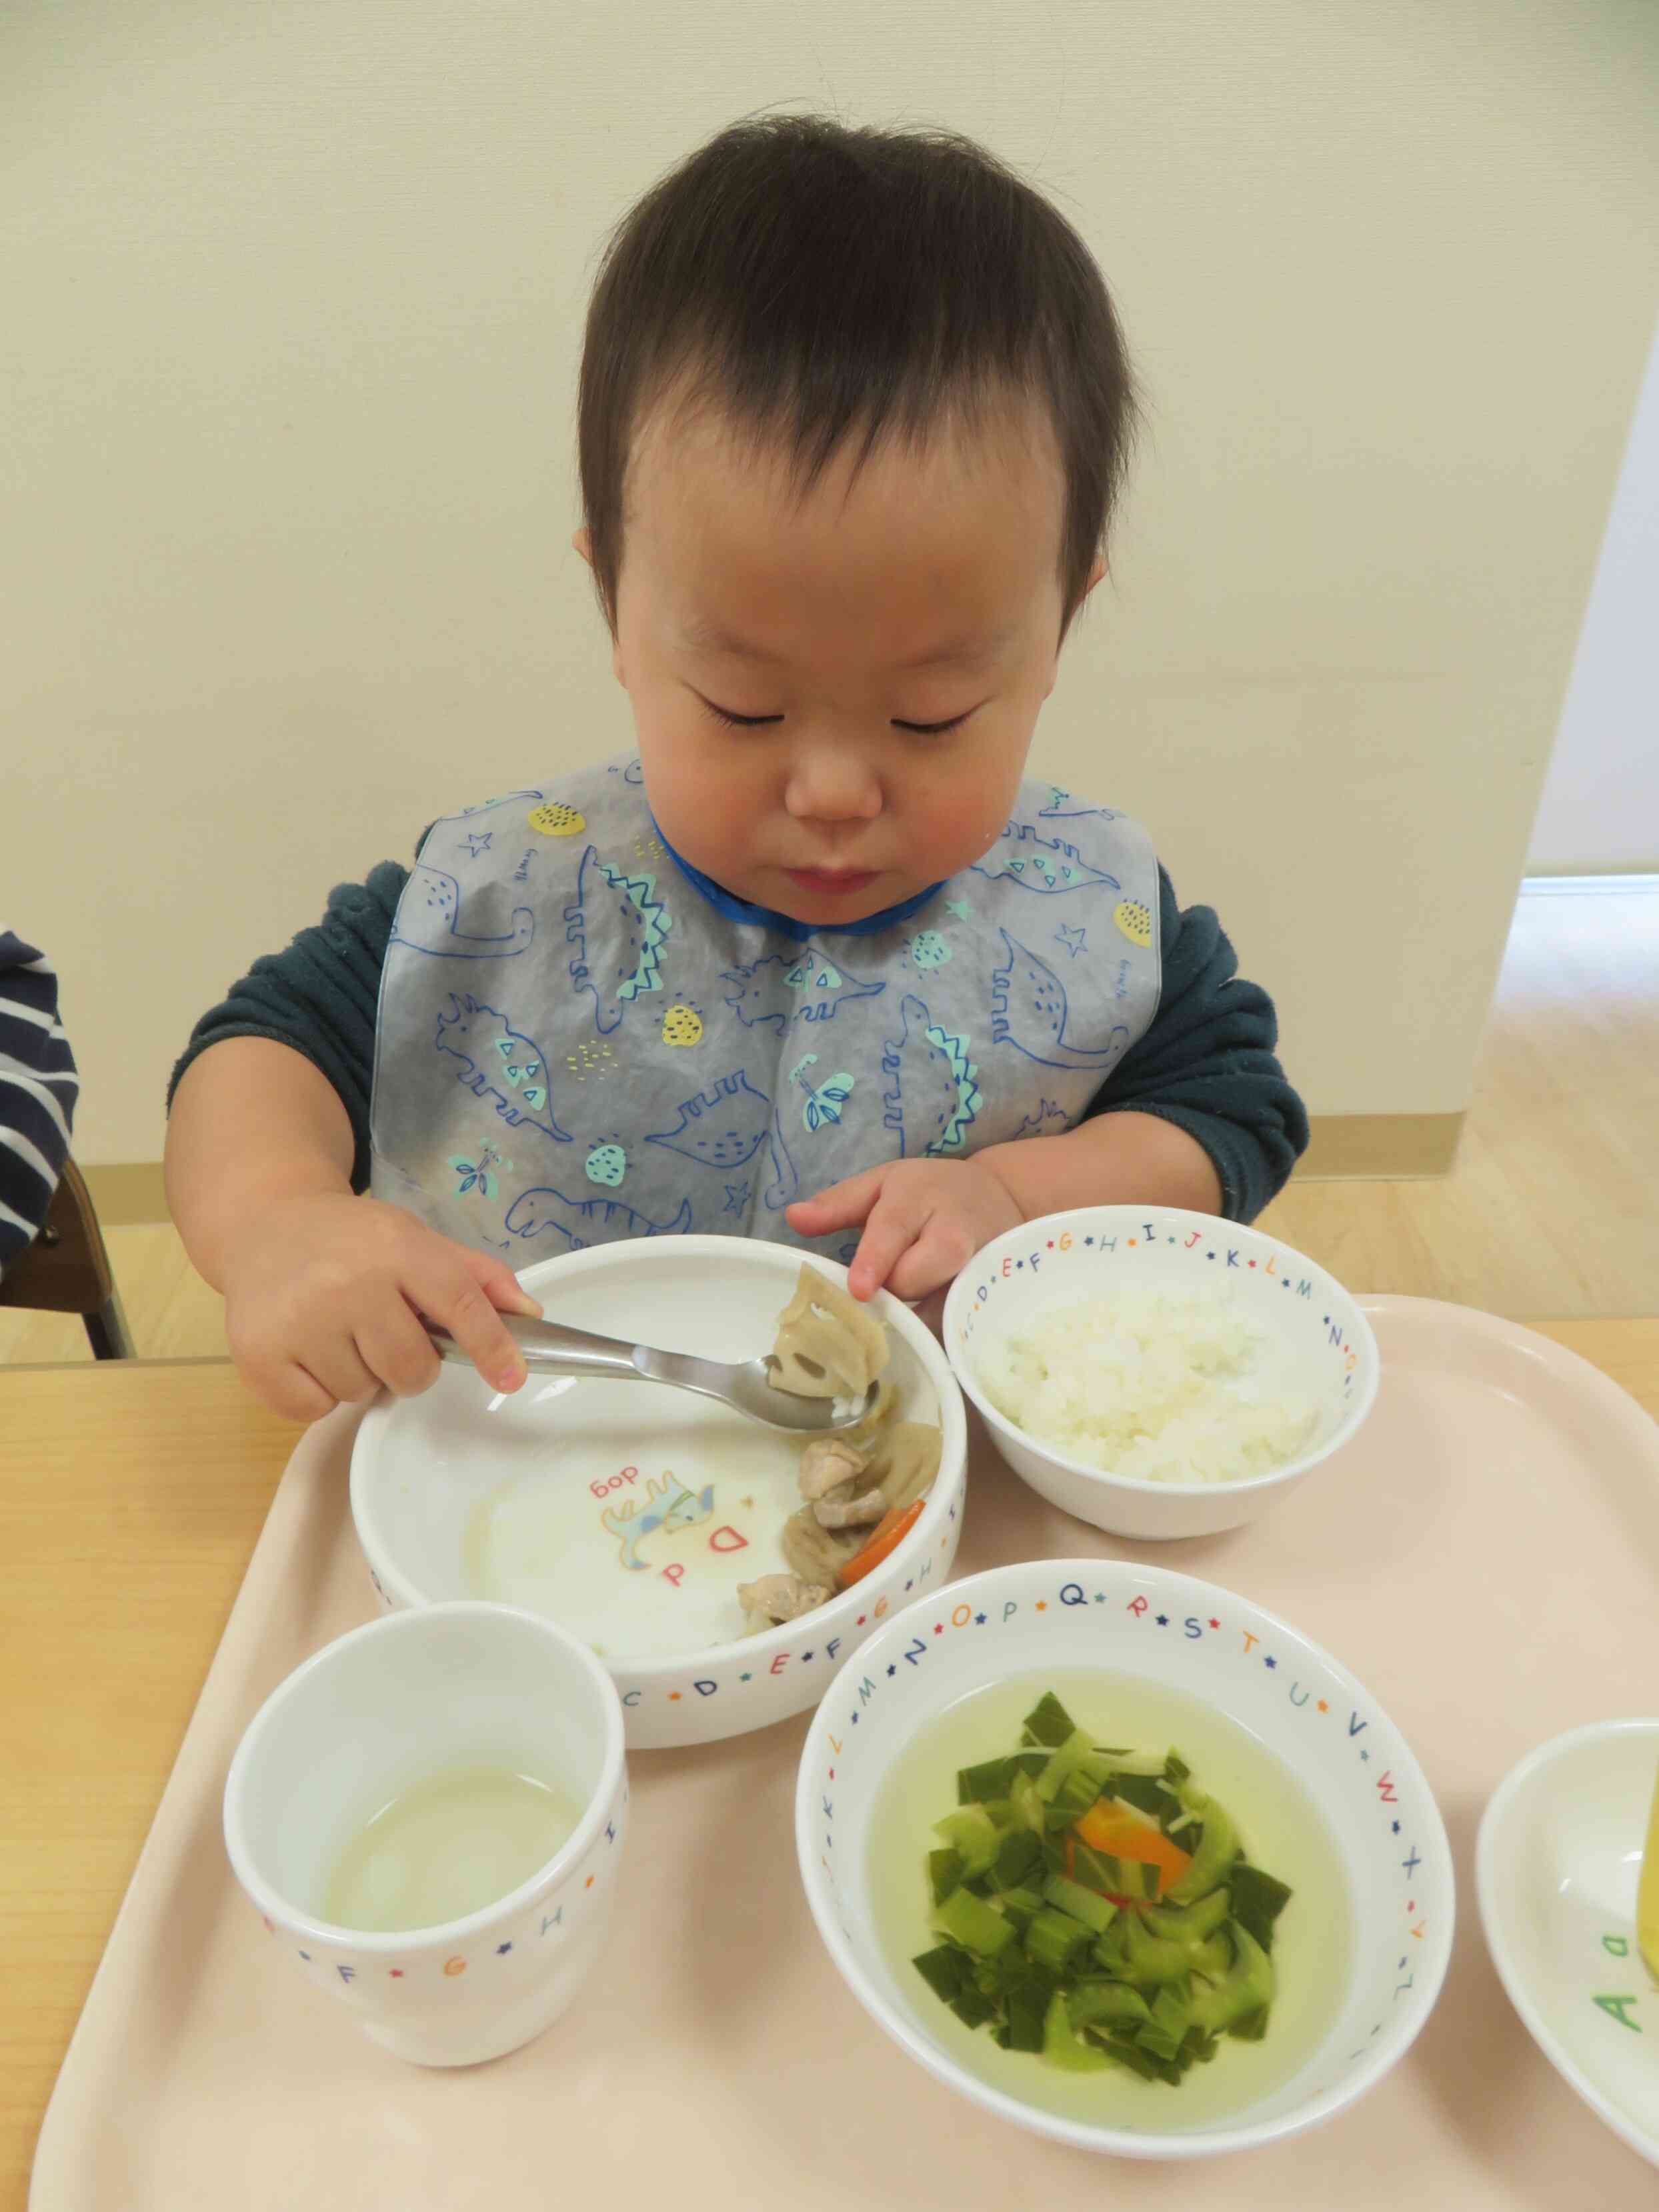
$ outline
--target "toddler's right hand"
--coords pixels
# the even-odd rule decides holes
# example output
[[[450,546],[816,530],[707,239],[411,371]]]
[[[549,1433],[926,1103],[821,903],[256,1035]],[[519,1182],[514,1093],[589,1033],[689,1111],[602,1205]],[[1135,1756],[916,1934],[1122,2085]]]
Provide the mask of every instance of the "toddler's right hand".
[[[313,1421],[340,1402],[368,1399],[383,1384],[399,1397],[426,1390],[438,1375],[440,1358],[418,1316],[422,1313],[446,1328],[494,1389],[511,1392],[526,1379],[523,1357],[499,1318],[501,1311],[537,1316],[542,1311],[504,1262],[443,1237],[400,1206],[363,1197],[330,1193],[283,1198],[262,1207],[239,1230],[222,1262],[227,1333],[233,1358],[250,1388],[278,1413],[295,1420]]]

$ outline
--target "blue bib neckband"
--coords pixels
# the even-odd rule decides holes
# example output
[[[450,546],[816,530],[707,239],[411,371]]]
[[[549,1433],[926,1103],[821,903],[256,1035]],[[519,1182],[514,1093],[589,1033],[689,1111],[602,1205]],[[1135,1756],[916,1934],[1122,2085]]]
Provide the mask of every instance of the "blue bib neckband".
[[[864,936],[872,934],[907,919],[920,910],[942,887],[942,882],[931,884],[910,898],[847,925],[809,924],[772,909],[739,899],[684,859],[669,842],[653,814],[653,827],[664,848],[686,880],[716,910],[727,918],[750,924],[805,942],[818,935]]]

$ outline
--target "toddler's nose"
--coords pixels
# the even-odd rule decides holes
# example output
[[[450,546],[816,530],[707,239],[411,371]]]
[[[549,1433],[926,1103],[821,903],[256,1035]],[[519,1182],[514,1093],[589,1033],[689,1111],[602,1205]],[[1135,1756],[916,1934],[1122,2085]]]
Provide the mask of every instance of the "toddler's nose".
[[[821,740],[798,747],[789,763],[785,796],[786,810],[797,819],[831,823],[872,819],[882,811],[882,783],[873,764],[855,746]]]

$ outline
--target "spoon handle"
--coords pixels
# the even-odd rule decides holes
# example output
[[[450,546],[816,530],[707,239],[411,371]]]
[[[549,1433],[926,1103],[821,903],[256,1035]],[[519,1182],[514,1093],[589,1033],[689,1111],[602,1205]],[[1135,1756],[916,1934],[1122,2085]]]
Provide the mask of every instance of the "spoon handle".
[[[530,1371],[634,1380],[656,1379],[643,1373],[635,1358],[635,1348],[619,1340],[527,1316],[503,1314],[499,1316],[520,1349]],[[469,1357],[445,1328],[422,1316],[424,1328],[443,1358],[470,1364]]]

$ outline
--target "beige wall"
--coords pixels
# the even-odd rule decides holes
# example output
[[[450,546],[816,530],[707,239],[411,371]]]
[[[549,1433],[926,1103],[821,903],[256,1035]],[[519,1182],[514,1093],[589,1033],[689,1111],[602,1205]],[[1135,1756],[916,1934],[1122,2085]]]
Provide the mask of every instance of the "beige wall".
[[[56,954],[88,1082],[78,1150],[92,1163],[157,1156],[164,1073],[193,1018],[252,957],[313,917],[330,883],[400,854],[432,812],[626,743],[625,709],[575,556],[569,409],[583,298],[601,231],[658,169],[738,112],[793,100],[865,118],[943,118],[983,137],[1060,198],[1115,285],[1154,407],[1109,588],[1073,644],[1033,763],[1149,819],[1186,898],[1212,900],[1282,1007],[1289,1061],[1320,1113],[1437,1113],[1461,1108],[1655,314],[1652,211],[1659,198],[1659,11],[1643,0],[1276,0],[1170,5],[1167,0],[794,0],[784,8],[723,0],[512,0],[483,9],[428,0],[299,0],[257,10],[227,0],[23,1],[0,28],[0,279],[9,419],[0,437],[1,910]]]

